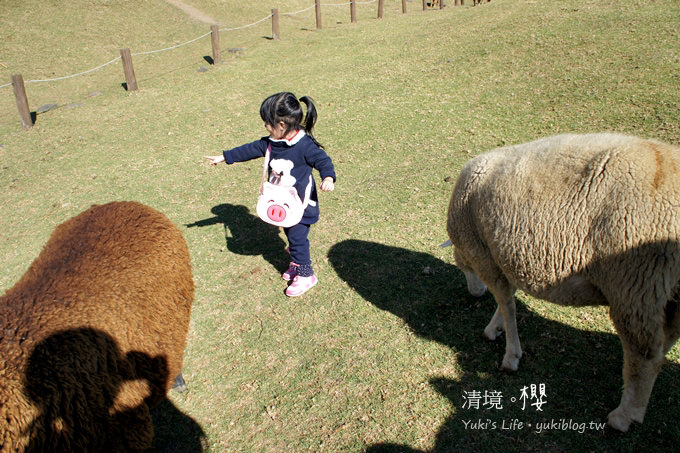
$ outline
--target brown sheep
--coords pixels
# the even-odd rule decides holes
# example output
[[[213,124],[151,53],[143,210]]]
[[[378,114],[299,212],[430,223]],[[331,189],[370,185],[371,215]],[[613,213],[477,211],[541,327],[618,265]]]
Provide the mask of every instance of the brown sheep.
[[[520,289],[536,297],[564,305],[609,305],[610,316],[621,340],[624,352],[624,388],[620,405],[609,414],[608,423],[615,428],[625,432],[632,422],[642,422],[653,386],[666,354],[680,336],[680,311],[677,304],[680,291],[680,147],[618,134],[563,135],[498,149],[476,157],[462,169],[449,204],[447,230],[455,249],[455,260],[467,278],[469,292],[480,297],[488,287],[499,307],[483,334],[493,341],[503,329],[506,333],[506,351],[502,364],[503,368],[516,371],[522,352],[516,326],[514,292]]]
[[[136,202],[115,202],[93,207],[57,227],[39,255],[19,281],[0,300],[0,452],[49,451],[140,451],[150,447],[154,431],[148,409],[162,400],[181,371],[194,289],[189,252],[181,232],[161,213]]]

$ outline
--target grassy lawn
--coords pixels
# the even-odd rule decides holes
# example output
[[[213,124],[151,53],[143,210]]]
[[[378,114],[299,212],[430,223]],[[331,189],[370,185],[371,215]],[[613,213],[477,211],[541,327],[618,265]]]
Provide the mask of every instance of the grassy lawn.
[[[680,144],[680,4],[673,0],[532,1],[496,0],[480,5],[423,11],[420,1],[407,2],[408,14],[401,14],[401,0],[385,0],[385,18],[377,20],[377,3],[357,5],[358,23],[350,24],[349,5],[323,7],[323,30],[315,30],[314,9],[281,19],[281,40],[271,40],[271,22],[221,34],[224,62],[212,67],[204,57],[211,55],[210,36],[169,51],[133,57],[140,90],[126,93],[120,61],[86,75],[53,82],[25,84],[32,112],[49,103],[57,107],[36,115],[36,126],[25,132],[21,127],[11,86],[0,88],[0,288],[9,289],[30,265],[56,225],[97,203],[136,199],[165,213],[184,233],[192,255],[196,289],[184,374],[189,388],[156,410],[155,451],[194,451],[203,435],[210,452],[237,451],[638,451],[669,451],[680,440],[680,352],[676,344],[655,386],[645,422],[624,435],[596,427],[620,401],[622,352],[605,308],[563,308],[519,294],[518,325],[525,357],[514,375],[499,371],[505,338],[492,343],[480,337],[496,306],[489,295],[477,300],[468,295],[449,248],[444,248],[446,207],[459,169],[470,157],[494,147],[564,132],[619,131]],[[26,81],[56,78],[86,71],[112,60],[127,46],[135,54],[179,45],[209,32],[209,27],[162,0],[4,0],[0,10],[0,87],[20,72]],[[254,211],[262,161],[210,168],[203,157],[266,135],[257,111],[268,94],[284,90],[313,97],[320,113],[315,135],[333,158],[338,176],[335,192],[320,194],[321,219],[311,232],[312,256],[320,284],[298,300],[286,298],[279,274],[287,268],[285,235],[259,221]],[[314,0],[247,2],[232,0],[185,0],[229,28],[254,23],[278,7],[281,13],[307,9]],[[502,407],[467,408],[466,397],[475,391],[502,396]],[[540,410],[520,398],[523,387],[545,384],[545,403]],[[542,422],[567,422],[537,433]]]

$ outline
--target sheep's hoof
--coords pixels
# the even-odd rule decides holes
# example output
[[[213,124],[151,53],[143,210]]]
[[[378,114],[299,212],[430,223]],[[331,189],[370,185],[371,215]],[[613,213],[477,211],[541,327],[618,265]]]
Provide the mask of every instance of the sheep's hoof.
[[[503,360],[501,367],[504,370],[513,372],[518,370],[519,363],[520,357],[514,356],[510,356],[506,355]]]
[[[611,412],[608,417],[608,424],[613,428],[622,432],[627,432],[632,422],[642,423],[644,419],[645,410],[640,408],[633,408],[629,407],[626,411],[621,405]]]
[[[628,431],[629,428],[632,421],[630,417],[625,412],[620,406],[608,415],[608,424],[613,428],[619,431],[624,432]]]

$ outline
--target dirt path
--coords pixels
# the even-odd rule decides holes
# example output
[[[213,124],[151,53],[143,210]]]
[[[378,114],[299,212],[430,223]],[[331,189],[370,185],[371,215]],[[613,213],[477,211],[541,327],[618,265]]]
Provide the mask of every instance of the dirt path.
[[[217,21],[213,18],[199,10],[185,3],[180,0],[164,0],[168,3],[180,9],[186,13],[186,14],[195,19],[210,25],[219,25]]]

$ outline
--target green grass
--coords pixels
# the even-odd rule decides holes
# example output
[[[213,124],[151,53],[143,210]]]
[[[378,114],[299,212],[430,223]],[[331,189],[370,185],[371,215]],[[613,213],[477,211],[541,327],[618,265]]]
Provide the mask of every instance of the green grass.
[[[314,11],[281,19],[282,40],[272,42],[270,22],[221,35],[225,63],[211,67],[203,57],[211,54],[209,37],[168,52],[134,58],[140,90],[125,93],[120,62],[79,78],[26,85],[31,110],[53,102],[59,107],[39,115],[32,130],[22,131],[11,87],[0,88],[0,287],[10,288],[37,255],[55,226],[94,204],[126,198],[144,202],[167,214],[184,231],[192,256],[197,290],[184,366],[189,393],[174,395],[157,413],[156,451],[188,451],[204,432],[209,451],[508,451],[632,451],[642,444],[650,451],[672,449],[680,436],[680,354],[675,347],[656,384],[645,423],[623,435],[609,431],[465,430],[466,420],[537,422],[562,419],[601,423],[620,400],[622,352],[604,308],[563,308],[520,294],[518,324],[525,354],[517,374],[499,372],[505,341],[485,342],[480,334],[493,313],[493,300],[469,298],[449,250],[437,246],[446,239],[444,220],[448,199],[460,167],[472,156],[497,146],[564,132],[620,131],[680,144],[680,5],[673,0],[535,1],[497,0],[478,6],[422,12],[420,1],[408,2],[408,14],[401,15],[401,1],[387,0],[385,18],[376,20],[377,4],[359,5],[359,23],[349,24],[349,7],[325,8],[322,31],[315,31]],[[142,53],[179,44],[208,32],[208,27],[162,1],[78,0],[70,2],[5,0],[0,10],[0,86],[16,72],[31,80],[65,76],[87,70],[118,57],[120,47]],[[338,175],[335,192],[321,194],[322,219],[312,230],[312,255],[321,284],[301,299],[286,299],[280,273],[287,265],[284,236],[255,218],[254,209],[261,162],[210,168],[202,157],[265,135],[257,110],[265,96],[283,89],[314,97],[320,114],[316,135],[332,155]],[[310,0],[252,3],[233,0],[187,0],[229,28],[251,23],[278,7],[281,12],[297,11],[314,3]],[[545,382],[548,400],[541,413],[510,403],[522,387]],[[502,410],[463,408],[465,392],[501,391],[506,404]]]

